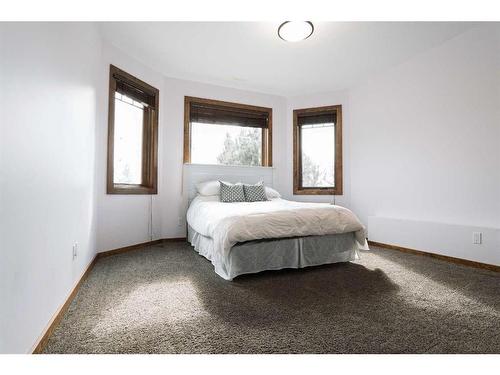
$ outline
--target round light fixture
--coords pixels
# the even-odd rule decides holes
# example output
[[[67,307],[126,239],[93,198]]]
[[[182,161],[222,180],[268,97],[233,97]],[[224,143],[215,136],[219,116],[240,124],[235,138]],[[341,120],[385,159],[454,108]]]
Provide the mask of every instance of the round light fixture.
[[[286,21],[279,26],[278,30],[278,34],[280,38],[286,41],[293,42],[304,40],[311,36],[314,30],[313,24],[309,21]]]

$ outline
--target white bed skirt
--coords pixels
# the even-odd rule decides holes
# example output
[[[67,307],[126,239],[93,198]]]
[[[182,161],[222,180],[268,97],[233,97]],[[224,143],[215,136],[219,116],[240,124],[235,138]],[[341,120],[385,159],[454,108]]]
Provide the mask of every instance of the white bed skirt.
[[[259,272],[267,270],[276,270],[288,268],[300,268],[325,264],[351,261],[359,259],[358,248],[354,232],[332,235],[289,238],[251,241],[238,244],[232,247],[226,262],[226,272],[213,261],[214,247],[213,240],[200,234],[188,226],[188,240],[199,254],[211,261],[217,274],[228,281],[239,275]]]

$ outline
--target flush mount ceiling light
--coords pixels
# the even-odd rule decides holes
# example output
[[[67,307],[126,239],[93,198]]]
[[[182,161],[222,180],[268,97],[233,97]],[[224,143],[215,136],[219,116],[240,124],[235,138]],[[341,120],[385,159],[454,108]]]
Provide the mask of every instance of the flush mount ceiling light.
[[[293,42],[304,40],[311,36],[314,30],[313,24],[309,21],[286,21],[279,26],[278,30],[278,34],[280,38],[286,41]]]

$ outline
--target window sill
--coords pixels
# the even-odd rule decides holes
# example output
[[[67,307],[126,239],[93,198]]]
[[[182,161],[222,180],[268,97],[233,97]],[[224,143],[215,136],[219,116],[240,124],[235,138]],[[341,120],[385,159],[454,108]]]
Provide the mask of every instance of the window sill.
[[[274,169],[274,167],[270,166],[259,166],[239,165],[233,165],[217,164],[213,164],[193,163],[184,163],[185,166],[193,166],[198,167],[196,166],[203,167],[232,168],[255,168]]]
[[[115,184],[112,185],[107,187],[107,194],[120,195],[153,195],[157,194],[157,187],[151,187],[139,185]]]
[[[294,188],[293,195],[341,195],[343,194],[342,189],[336,188],[298,188],[300,189]]]

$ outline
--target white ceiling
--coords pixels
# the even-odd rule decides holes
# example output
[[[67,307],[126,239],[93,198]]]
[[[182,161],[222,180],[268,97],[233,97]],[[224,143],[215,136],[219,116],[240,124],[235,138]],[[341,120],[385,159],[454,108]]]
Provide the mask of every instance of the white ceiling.
[[[322,22],[314,23],[315,33],[307,40],[295,43],[285,42],[276,36],[279,23],[249,22],[159,22],[155,23],[123,22],[119,23],[101,23],[100,28],[105,40],[126,52],[143,63],[167,76],[286,96],[291,96],[344,89],[352,86],[371,76],[398,64],[459,34],[474,26],[474,24],[455,22],[439,23],[423,22],[419,23],[409,22],[400,23]]]

